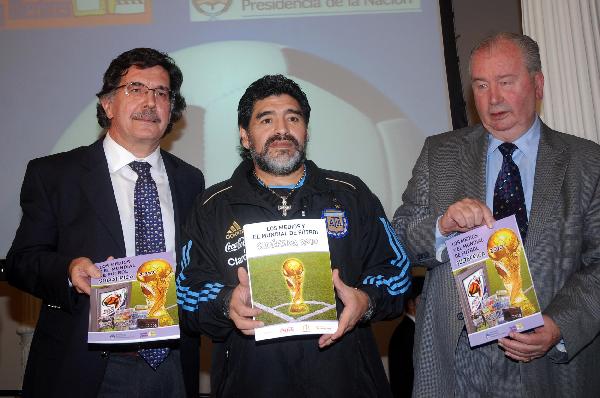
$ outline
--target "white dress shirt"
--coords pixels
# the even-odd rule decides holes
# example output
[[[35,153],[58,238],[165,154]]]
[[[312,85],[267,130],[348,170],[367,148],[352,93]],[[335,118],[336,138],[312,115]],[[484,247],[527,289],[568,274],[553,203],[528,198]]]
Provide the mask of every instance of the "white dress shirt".
[[[107,132],[103,145],[121,223],[127,256],[135,256],[135,230],[134,207],[134,190],[138,174],[128,165],[133,161],[145,161],[151,165],[150,172],[157,186],[162,216],[166,249],[175,253],[175,231],[173,203],[167,174],[159,148],[144,158],[138,158],[116,142],[110,136]]]

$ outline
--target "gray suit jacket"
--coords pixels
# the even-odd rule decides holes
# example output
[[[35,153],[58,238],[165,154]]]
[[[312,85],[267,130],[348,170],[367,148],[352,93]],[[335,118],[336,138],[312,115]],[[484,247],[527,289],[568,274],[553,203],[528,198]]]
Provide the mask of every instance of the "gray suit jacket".
[[[567,350],[567,355],[554,348],[544,357],[520,366],[524,395],[532,397],[596,397],[600,396],[600,380],[597,362],[600,356],[600,146],[584,139],[554,131],[542,123],[529,225],[525,248],[542,311],[556,322],[561,331]],[[414,356],[415,379],[414,396],[438,397],[455,395],[454,354],[464,322],[446,251],[442,262],[435,260],[435,222],[452,203],[466,197],[476,198],[485,203],[485,180],[488,133],[479,125],[434,136],[428,138],[413,170],[413,175],[403,196],[403,203],[396,212],[393,222],[400,239],[406,245],[413,264],[428,267],[423,293],[417,314]]]

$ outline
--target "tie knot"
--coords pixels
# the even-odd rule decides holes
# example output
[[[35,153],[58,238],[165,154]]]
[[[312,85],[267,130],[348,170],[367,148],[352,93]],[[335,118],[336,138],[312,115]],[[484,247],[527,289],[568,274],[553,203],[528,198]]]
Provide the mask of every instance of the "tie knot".
[[[498,148],[504,157],[511,157],[514,151],[518,148],[515,144],[511,143],[507,143],[505,142],[498,146]]]
[[[140,177],[149,176],[150,174],[150,170],[151,166],[149,163],[145,162],[138,161],[134,161],[129,164],[129,165],[138,175]]]

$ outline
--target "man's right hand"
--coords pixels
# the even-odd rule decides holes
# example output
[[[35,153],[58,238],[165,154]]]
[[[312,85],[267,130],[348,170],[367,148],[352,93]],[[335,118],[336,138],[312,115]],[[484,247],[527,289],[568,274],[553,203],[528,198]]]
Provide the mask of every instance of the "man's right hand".
[[[238,278],[240,283],[237,285],[233,291],[229,307],[229,316],[239,330],[246,335],[254,335],[254,329],[260,327],[265,326],[263,322],[251,319],[263,312],[257,308],[252,308],[251,302],[248,272],[242,267],[238,267]]]
[[[495,220],[491,211],[486,205],[478,200],[469,198],[465,198],[451,205],[438,221],[438,228],[441,234],[445,236],[454,232],[465,232],[485,224],[491,229]]]
[[[71,261],[68,268],[69,278],[73,286],[78,293],[84,293],[89,295],[91,290],[91,284],[90,280],[92,277],[97,278],[102,276],[101,272],[88,257],[80,257]]]

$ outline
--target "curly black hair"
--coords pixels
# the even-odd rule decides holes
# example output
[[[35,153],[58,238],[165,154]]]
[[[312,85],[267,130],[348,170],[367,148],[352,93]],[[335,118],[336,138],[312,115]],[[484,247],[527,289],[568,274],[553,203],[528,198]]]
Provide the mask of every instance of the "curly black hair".
[[[183,80],[183,76],[181,71],[172,58],[165,53],[149,48],[136,48],[125,52],[112,60],[103,77],[103,85],[101,91],[96,94],[99,99],[111,94],[119,85],[122,77],[126,74],[130,67],[135,66],[142,69],[146,69],[156,66],[160,66],[166,70],[169,76],[170,81],[171,101],[171,113],[169,123],[165,131],[165,135],[171,131],[174,123],[181,119],[183,111],[186,107],[186,102],[180,91]],[[111,123],[104,110],[100,102],[97,105],[97,117],[99,125],[103,128],[109,128]]]
[[[238,103],[238,127],[247,130],[249,125],[253,110],[254,104],[258,101],[274,95],[278,96],[286,94],[295,99],[299,104],[301,113],[307,126],[309,122],[311,109],[306,95],[296,82],[280,74],[275,75],[266,75],[255,81],[248,87]],[[250,151],[242,146],[240,138],[240,145],[239,149],[240,155],[243,159],[251,159]]]

